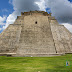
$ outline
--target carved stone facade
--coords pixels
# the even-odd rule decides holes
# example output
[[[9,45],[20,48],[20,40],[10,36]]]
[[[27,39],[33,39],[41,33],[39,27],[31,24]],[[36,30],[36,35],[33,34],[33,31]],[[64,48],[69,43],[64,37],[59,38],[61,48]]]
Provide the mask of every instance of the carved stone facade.
[[[58,24],[57,20],[49,14],[47,12],[41,11],[32,11],[28,12],[24,12],[24,14],[22,11],[21,16],[18,16],[14,23],[15,24],[10,24],[0,35],[0,55],[5,55],[20,56],[39,56],[37,57],[42,56],[54,56],[61,55],[67,53],[72,53],[72,36],[71,38],[72,34],[62,25]]]

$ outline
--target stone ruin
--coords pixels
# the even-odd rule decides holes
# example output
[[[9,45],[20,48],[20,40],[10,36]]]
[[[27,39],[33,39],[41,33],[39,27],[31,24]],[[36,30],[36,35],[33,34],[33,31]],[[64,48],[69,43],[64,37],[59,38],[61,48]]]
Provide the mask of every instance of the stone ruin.
[[[17,18],[14,23],[15,24],[10,24],[0,35],[0,55],[15,56],[29,56],[33,57],[32,56],[36,57],[49,56],[56,56],[63,55],[67,53],[72,53],[72,35],[64,26],[59,24],[55,18],[56,17],[52,17],[51,14],[46,13],[48,12],[40,11],[32,11],[28,12],[24,12],[24,14],[22,11],[21,16],[17,16]]]

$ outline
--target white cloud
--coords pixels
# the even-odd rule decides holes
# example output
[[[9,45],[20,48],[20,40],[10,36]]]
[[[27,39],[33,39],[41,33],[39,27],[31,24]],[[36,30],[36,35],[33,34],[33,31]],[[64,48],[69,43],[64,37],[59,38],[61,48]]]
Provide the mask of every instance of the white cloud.
[[[13,24],[14,20],[15,22],[16,16],[14,12],[8,16],[6,21],[6,25],[2,27],[4,28],[3,29],[7,28],[9,24]]]
[[[9,3],[13,5],[14,12],[7,17],[6,24],[7,25],[3,26],[3,29],[5,29],[8,25],[13,23],[15,21],[16,17],[20,15],[21,11],[22,12],[33,10],[39,10],[43,11],[41,10],[45,11],[45,8],[51,8],[52,16],[56,16],[55,17],[59,22],[60,23],[66,23],[64,24],[65,26],[65,27],[71,31],[72,31],[72,28],[69,28],[69,27],[72,22],[72,3],[71,3],[67,0],[9,0]]]
[[[36,3],[39,7],[40,9],[38,10],[45,11],[46,11],[45,0],[40,0],[40,2],[36,2]]]
[[[0,25],[5,25],[4,21],[6,20],[6,16],[1,17],[0,15]]]
[[[13,0],[13,2],[14,10],[19,12],[24,11],[37,10],[39,10],[39,8],[37,4],[35,4],[35,2],[39,2],[41,0]]]
[[[0,15],[0,24],[1,26],[5,25],[5,22],[3,21],[6,21],[6,16],[1,17]],[[0,28],[0,31],[4,29],[2,28]]]
[[[52,16],[56,16],[54,17],[61,23],[72,23],[72,3],[71,3],[67,0],[45,0],[46,4],[46,7],[51,8]]]
[[[72,31],[72,3],[70,1],[66,0],[45,0],[46,6],[46,7],[51,8],[52,16],[56,16],[55,17],[58,21],[60,23],[64,23],[64,25],[71,33]],[[70,28],[69,29],[69,27],[70,27]]]
[[[22,11],[23,12],[33,10],[39,10],[40,9],[38,5],[35,3],[38,1],[39,3],[40,0],[9,0],[9,3],[13,5],[14,11],[14,12],[7,17],[6,24],[4,27],[3,25],[3,29],[7,28],[9,24],[13,24],[14,20],[15,22],[16,17],[20,15]]]
[[[6,9],[2,9],[2,12],[8,12],[8,10]]]
[[[9,3],[12,4],[12,0],[9,0]]]
[[[0,32],[2,29],[3,28],[0,28]]]
[[[72,34],[72,25],[68,23],[62,23],[62,25],[64,25]]]

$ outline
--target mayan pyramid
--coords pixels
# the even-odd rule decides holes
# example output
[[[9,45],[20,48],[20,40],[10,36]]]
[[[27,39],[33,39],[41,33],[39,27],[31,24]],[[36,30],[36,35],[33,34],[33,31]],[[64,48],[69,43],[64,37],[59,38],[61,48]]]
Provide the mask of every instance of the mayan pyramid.
[[[56,17],[52,17],[51,14],[46,13],[48,12],[40,11],[32,11],[28,12],[24,12],[24,14],[22,11],[21,16],[17,16],[17,18],[14,23],[15,24],[10,24],[0,35],[0,55],[5,55],[20,56],[39,56],[37,57],[42,56],[51,56],[62,55],[68,53],[72,53],[72,35],[64,26],[59,24],[55,18]]]

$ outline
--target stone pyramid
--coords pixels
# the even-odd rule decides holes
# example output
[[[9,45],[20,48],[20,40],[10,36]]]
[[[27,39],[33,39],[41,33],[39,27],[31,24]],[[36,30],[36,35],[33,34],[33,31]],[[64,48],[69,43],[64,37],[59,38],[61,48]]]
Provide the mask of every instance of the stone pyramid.
[[[42,56],[53,56],[62,55],[68,53],[72,53],[72,34],[62,25],[58,24],[57,20],[49,14],[47,12],[41,11],[32,11],[28,12],[24,12],[24,14],[22,11],[21,16],[17,16],[17,18],[14,23],[15,24],[10,24],[0,35],[0,55],[4,55],[19,56],[37,56],[35,57],[39,56],[37,57]]]

